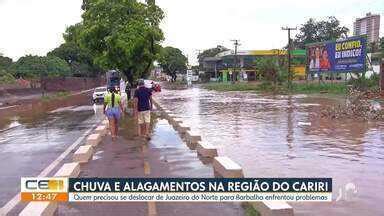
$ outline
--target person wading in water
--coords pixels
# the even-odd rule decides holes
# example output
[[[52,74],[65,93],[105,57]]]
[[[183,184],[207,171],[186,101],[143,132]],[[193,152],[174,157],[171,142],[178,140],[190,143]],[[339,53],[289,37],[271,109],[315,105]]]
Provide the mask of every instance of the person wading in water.
[[[138,135],[142,137],[144,137],[149,140],[150,138],[149,130],[151,118],[151,111],[153,107],[152,98],[152,90],[148,88],[145,87],[145,85],[144,80],[140,79],[138,83],[138,87],[135,92],[134,99],[134,114],[137,119],[138,123]]]

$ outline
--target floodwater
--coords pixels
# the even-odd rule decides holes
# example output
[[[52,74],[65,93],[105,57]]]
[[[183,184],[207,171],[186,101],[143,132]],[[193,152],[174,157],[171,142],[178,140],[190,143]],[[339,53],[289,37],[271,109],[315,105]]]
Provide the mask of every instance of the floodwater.
[[[361,122],[354,120],[332,120],[319,118],[319,112],[322,107],[334,104],[340,103],[342,99],[329,99],[305,95],[283,96],[267,96],[249,92],[222,92],[210,91],[197,87],[185,90],[165,90],[156,96],[164,106],[183,118],[184,122],[194,130],[202,135],[202,139],[217,147],[220,155],[227,156],[242,165],[246,177],[333,177],[333,203],[291,203],[297,215],[383,215],[384,211],[382,204],[384,200],[384,137],[383,132],[384,126],[383,122]]]
[[[19,192],[20,188],[20,178],[25,177],[36,176],[63,152],[88,130],[93,127],[95,123],[100,121],[100,115],[96,115],[90,100],[91,96],[88,94],[83,94],[63,99],[55,100],[48,103],[35,103],[21,106],[11,111],[3,111],[0,115],[0,157],[1,161],[0,166],[0,208]]]

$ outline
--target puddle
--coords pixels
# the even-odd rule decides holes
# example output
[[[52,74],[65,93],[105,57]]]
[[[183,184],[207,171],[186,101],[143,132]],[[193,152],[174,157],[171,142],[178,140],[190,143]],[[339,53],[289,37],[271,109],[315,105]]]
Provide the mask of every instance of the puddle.
[[[331,204],[293,204],[298,213],[314,215],[359,215],[380,215],[384,210],[381,204],[384,200],[384,138],[383,134],[384,124],[380,122],[360,122],[353,120],[336,120],[322,119],[318,117],[321,109],[326,106],[341,103],[340,99],[332,99],[302,95],[264,96],[252,93],[243,92],[220,92],[210,91],[198,88],[174,91],[164,89],[157,97],[163,106],[182,118],[184,122],[201,135],[203,140],[217,147],[220,155],[228,156],[243,166],[246,176],[255,177],[332,177],[335,189],[333,195],[335,202]],[[337,189],[343,187],[352,181],[358,190],[355,201],[336,202],[339,193]]]

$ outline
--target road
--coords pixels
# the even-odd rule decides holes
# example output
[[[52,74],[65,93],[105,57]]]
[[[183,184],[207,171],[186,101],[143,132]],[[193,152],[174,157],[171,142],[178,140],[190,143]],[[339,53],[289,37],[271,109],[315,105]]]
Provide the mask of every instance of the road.
[[[16,112],[1,119],[2,123],[2,128],[0,128],[0,156],[2,163],[0,163],[0,206],[13,204],[11,200],[20,192],[20,177],[53,175],[63,162],[69,158],[71,154],[62,154],[71,147],[77,141],[79,145],[79,137],[81,137],[98,123],[101,119],[101,115],[95,115],[95,107],[91,105],[89,98],[90,98],[90,93],[71,97],[63,101],[53,102],[48,105],[37,104],[21,112]],[[58,159],[60,155],[65,157]]]

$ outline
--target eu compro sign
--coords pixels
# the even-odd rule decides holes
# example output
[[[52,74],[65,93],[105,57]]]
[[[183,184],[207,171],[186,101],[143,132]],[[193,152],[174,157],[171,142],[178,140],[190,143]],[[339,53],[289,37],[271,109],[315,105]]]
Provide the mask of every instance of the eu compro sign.
[[[366,61],[366,47],[367,41],[365,36],[358,36],[336,41],[330,41],[318,43],[310,44],[307,45],[307,62],[310,73],[329,72],[360,72],[365,71]]]

